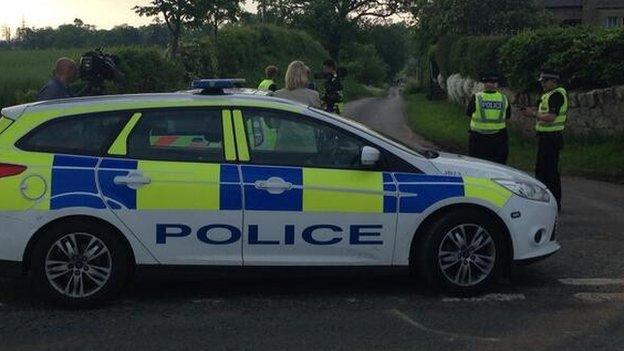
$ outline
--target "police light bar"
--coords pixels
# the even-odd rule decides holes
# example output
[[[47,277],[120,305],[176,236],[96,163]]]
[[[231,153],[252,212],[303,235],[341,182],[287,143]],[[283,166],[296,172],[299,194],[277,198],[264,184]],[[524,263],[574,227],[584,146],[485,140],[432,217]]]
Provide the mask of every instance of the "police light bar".
[[[246,80],[244,79],[201,79],[191,82],[191,89],[214,90],[232,89],[234,88],[241,87],[245,84]]]

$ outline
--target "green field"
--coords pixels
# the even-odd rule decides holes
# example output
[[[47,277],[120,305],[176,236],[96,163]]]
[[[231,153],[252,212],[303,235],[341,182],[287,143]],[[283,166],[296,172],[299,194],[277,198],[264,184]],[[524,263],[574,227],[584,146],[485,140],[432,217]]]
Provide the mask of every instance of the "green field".
[[[423,94],[413,94],[406,96],[408,106],[409,124],[414,131],[447,150],[460,153],[467,153],[468,147],[468,129],[469,119],[465,115],[462,107],[445,101],[428,101]],[[567,139],[561,155],[561,167],[563,174],[584,176],[621,182],[624,178],[624,137],[608,139]],[[534,139],[522,139],[518,133],[510,131],[510,143],[509,165],[530,172],[534,169],[536,150],[536,143]]]
[[[28,98],[23,96],[27,91],[38,91],[41,87],[50,77],[55,62],[57,58],[65,56],[75,59],[79,59],[80,55],[89,50],[81,49],[68,49],[64,50],[4,50],[0,51],[0,107],[8,106],[21,102]]]

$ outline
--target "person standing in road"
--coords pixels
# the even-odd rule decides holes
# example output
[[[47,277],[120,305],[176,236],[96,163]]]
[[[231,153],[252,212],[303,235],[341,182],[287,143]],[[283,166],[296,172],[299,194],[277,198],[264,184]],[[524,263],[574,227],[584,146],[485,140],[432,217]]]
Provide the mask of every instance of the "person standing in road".
[[[270,65],[265,68],[265,79],[261,81],[261,82],[258,87],[258,90],[265,91],[269,91],[273,92],[277,91],[277,85],[275,82],[275,76],[276,78],[278,72],[278,68],[274,65]]]
[[[78,73],[78,68],[75,62],[68,58],[59,58],[56,62],[54,71],[53,72],[53,76],[48,82],[40,91],[37,96],[37,101],[40,101],[58,99],[69,98],[73,96],[68,86],[76,80]]]
[[[466,109],[466,115],[471,117],[469,141],[469,155],[478,158],[502,164],[506,164],[509,152],[508,143],[508,136],[506,128],[506,121],[511,115],[511,108],[506,95],[498,90],[499,75],[495,74],[489,74],[482,77],[484,87],[483,91],[473,95]]]
[[[526,107],[522,109],[523,114],[528,117],[536,119],[536,129],[538,141],[538,147],[535,174],[536,178],[546,185],[555,197],[560,210],[562,196],[560,175],[559,168],[559,160],[560,152],[563,147],[563,132],[567,119],[567,113],[569,105],[567,91],[559,85],[560,76],[556,71],[544,69],[541,73],[539,79],[543,89],[543,94],[541,97],[538,108]]]
[[[343,91],[342,78],[339,73],[337,65],[335,61],[331,59],[328,59],[323,62],[323,73],[325,80],[324,92],[322,98],[327,112],[334,113],[339,115],[343,114],[345,104]]]

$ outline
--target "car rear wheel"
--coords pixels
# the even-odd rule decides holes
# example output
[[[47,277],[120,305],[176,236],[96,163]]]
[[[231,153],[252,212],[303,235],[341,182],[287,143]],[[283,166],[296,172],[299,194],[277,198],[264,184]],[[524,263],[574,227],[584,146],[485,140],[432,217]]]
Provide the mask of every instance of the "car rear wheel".
[[[89,307],[114,297],[128,280],[131,268],[130,257],[117,232],[111,232],[109,228],[89,222],[74,221],[54,227],[44,234],[34,248],[32,259],[32,279],[38,292],[45,298],[62,304],[68,307]]]
[[[421,243],[416,252],[417,269],[422,277],[433,287],[450,293],[462,295],[473,295],[481,292],[497,279],[508,258],[505,242],[504,232],[493,218],[484,212],[471,209],[449,213],[437,219],[426,228]]]

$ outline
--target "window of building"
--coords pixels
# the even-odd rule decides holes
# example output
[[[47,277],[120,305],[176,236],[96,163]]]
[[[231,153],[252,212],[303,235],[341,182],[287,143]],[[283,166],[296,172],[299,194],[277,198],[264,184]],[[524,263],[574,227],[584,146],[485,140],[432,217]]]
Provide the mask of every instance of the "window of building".
[[[623,21],[624,19],[621,17],[611,16],[604,18],[604,26],[608,28],[613,28],[620,27],[623,25]]]

